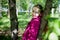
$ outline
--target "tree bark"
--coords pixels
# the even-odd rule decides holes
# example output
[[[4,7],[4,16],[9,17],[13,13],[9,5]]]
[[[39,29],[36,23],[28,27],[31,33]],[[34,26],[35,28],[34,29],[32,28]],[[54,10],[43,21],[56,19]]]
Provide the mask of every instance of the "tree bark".
[[[48,22],[47,18],[46,20],[45,17],[49,15],[52,7],[53,0],[46,0],[45,8],[43,14],[41,21],[41,24],[38,37],[39,40],[42,40],[42,34],[45,27]]]
[[[9,5],[10,17],[11,27],[11,31],[12,35],[10,36],[12,36],[12,40],[17,40],[18,38],[18,21],[16,13],[16,0],[9,0]]]

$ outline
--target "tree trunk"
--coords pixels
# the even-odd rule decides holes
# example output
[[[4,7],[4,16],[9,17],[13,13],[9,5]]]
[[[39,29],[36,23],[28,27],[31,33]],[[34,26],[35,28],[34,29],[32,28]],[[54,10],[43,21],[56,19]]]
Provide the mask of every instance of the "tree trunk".
[[[12,39],[13,40],[17,40],[18,38],[18,21],[16,13],[16,0],[9,0],[9,4],[10,16],[11,27]]]
[[[43,17],[45,17],[49,15],[52,7],[53,0],[46,0],[45,8],[43,14],[43,16],[41,20],[41,26],[39,32],[38,39],[41,40],[42,40],[42,34],[43,30],[45,27],[48,21],[48,20]]]

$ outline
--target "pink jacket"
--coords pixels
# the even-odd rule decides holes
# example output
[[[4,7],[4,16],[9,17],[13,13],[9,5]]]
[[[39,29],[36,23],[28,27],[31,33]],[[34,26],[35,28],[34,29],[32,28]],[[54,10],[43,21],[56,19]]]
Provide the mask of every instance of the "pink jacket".
[[[28,24],[24,33],[22,37],[22,40],[37,40],[37,37],[38,35],[41,22],[41,16],[36,17],[38,18],[32,18],[32,19]]]

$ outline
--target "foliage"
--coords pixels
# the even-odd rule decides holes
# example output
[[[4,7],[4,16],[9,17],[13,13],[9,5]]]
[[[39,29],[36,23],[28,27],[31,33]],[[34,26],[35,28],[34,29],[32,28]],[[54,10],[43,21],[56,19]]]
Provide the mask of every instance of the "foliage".
[[[3,7],[7,8],[8,6],[8,1],[6,0],[1,0],[2,4],[1,2],[2,6]]]
[[[35,4],[41,4],[44,8],[46,0],[32,0],[32,3]]]
[[[53,3],[53,7],[55,7],[55,9],[58,5],[58,0],[54,0]]]
[[[27,1],[25,0],[20,0],[20,7],[24,9],[25,11],[27,8]]]

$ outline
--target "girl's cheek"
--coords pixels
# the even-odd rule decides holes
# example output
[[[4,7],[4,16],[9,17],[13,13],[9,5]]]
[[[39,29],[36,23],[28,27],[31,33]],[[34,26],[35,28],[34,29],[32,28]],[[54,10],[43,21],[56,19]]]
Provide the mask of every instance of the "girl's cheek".
[[[32,16],[35,16],[34,12],[33,14],[32,12]]]

